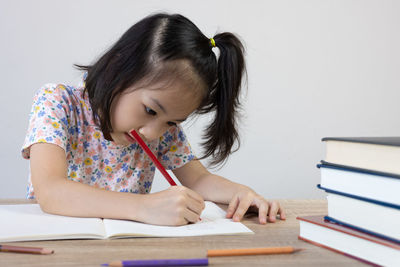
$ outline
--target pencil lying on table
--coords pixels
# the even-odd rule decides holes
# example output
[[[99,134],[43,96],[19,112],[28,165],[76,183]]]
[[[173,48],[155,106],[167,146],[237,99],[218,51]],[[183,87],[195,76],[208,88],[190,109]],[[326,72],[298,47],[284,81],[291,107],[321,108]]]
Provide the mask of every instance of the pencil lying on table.
[[[4,245],[0,245],[0,252],[7,252],[22,253],[35,254],[39,254],[46,255],[54,253],[54,250],[36,247],[32,247],[14,246]]]
[[[207,256],[209,257],[224,256],[233,256],[252,255],[256,255],[277,254],[287,254],[302,250],[304,249],[302,249],[294,248],[290,246],[286,246],[284,247],[275,247],[253,248],[249,248],[233,249],[207,250]]]
[[[102,266],[119,267],[150,267],[173,266],[208,266],[209,263],[207,258],[196,258],[194,259],[166,259],[144,260],[134,260],[118,261],[112,262],[108,264],[102,264]]]

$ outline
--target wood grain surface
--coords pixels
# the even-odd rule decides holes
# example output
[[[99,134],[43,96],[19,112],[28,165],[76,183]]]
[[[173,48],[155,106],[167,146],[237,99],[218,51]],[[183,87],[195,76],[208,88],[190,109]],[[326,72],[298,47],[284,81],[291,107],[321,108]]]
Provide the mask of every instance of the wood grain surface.
[[[11,253],[0,253],[0,266],[24,266],[28,267],[43,266],[96,266],[116,260],[178,258],[196,258],[205,257],[207,249],[250,248],[272,246],[292,246],[306,249],[295,254],[220,257],[210,258],[210,266],[321,266],[325,267],[332,266],[365,266],[362,263],[331,251],[314,246],[298,239],[299,225],[296,216],[327,214],[327,200],[279,200],[287,214],[287,220],[263,225],[258,224],[257,216],[247,215],[242,222],[254,231],[255,235],[237,236],[209,236],[174,238],[137,238],[106,240],[68,240],[24,242],[14,242],[5,244],[42,247],[54,249],[55,253],[51,255],[30,255]],[[0,204],[11,204],[34,203],[33,201],[18,199],[0,199]]]

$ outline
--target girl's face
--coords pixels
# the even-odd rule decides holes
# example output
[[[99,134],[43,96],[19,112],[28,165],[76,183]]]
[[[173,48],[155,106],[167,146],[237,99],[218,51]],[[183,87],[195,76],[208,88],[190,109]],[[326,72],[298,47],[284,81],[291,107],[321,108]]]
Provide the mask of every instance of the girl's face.
[[[135,130],[147,141],[151,141],[158,138],[172,126],[181,123],[200,106],[201,97],[197,90],[189,89],[186,83],[176,80],[166,86],[162,87],[162,84],[137,88],[134,86],[126,90],[115,99],[111,107],[111,123],[114,131],[110,134],[116,144],[123,145],[128,145],[131,143],[126,136],[130,131]]]

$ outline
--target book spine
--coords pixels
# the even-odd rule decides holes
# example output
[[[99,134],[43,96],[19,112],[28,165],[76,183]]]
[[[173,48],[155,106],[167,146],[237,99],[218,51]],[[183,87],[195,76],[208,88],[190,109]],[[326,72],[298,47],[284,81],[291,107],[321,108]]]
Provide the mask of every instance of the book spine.
[[[383,206],[400,210],[400,205],[395,204],[381,201],[364,197],[363,197],[342,192],[323,187],[319,184],[318,183],[317,188],[318,188],[325,191],[325,192],[339,195],[364,201],[375,204]]]
[[[351,166],[336,164],[328,162],[321,160],[321,163],[317,164],[317,168],[326,168],[338,170],[343,171],[353,172],[367,174],[377,176],[381,178],[400,179],[400,175],[392,173],[384,172],[368,169],[360,168]]]
[[[313,245],[321,247],[325,249],[327,249],[340,254],[346,256],[364,263],[373,266],[381,266],[366,260],[352,255],[336,249],[330,247],[319,243],[305,238],[301,236],[298,236],[298,239],[301,240],[305,241]]]
[[[354,230],[374,236],[399,244],[400,244],[400,240],[384,235],[356,226],[347,223],[336,219],[329,216],[324,216],[324,220],[326,220],[330,222],[331,223],[337,224],[351,229]]]

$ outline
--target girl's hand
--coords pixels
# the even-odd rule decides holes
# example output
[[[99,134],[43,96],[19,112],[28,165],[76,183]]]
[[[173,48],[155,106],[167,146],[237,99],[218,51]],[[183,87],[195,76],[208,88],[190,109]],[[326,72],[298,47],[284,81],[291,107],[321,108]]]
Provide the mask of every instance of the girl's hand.
[[[281,220],[285,220],[286,216],[285,212],[277,201],[268,201],[261,196],[256,193],[248,187],[243,186],[234,196],[230,202],[227,211],[226,218],[232,218],[234,221],[238,222],[242,219],[247,210],[253,210],[258,211],[258,215],[260,224],[266,224],[268,216],[268,222],[276,222],[276,215],[279,214]]]
[[[145,199],[144,198],[142,213],[143,211],[142,222],[158,225],[170,225],[172,226],[185,225],[189,223],[195,223],[199,221],[201,213],[205,207],[204,199],[197,193],[183,186],[172,186],[167,189],[153,194],[144,195]]]

